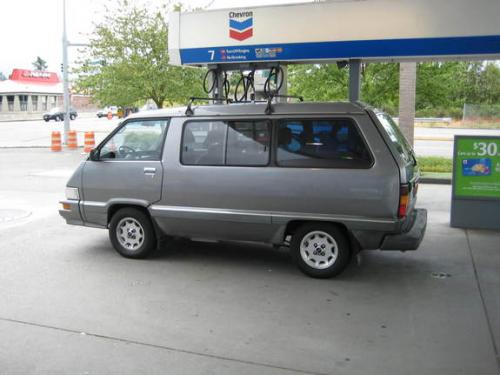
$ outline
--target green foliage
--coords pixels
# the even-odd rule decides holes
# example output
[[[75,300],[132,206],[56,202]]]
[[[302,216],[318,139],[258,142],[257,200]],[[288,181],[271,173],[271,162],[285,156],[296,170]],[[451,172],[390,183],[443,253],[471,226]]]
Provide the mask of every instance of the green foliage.
[[[293,65],[289,67],[290,95],[302,95],[306,100],[317,101],[326,101],[345,100],[348,94],[348,69],[339,69],[336,64],[319,64],[315,65]]]
[[[38,55],[36,59],[32,64],[35,70],[42,71],[43,71],[47,70],[48,66],[46,61],[39,56]]]
[[[372,63],[363,65],[362,76],[361,99],[373,106],[385,111],[392,115],[397,115],[399,102],[399,64],[393,63]]]
[[[494,62],[445,62],[419,63],[417,75],[417,97],[416,110],[418,116],[454,117],[458,119],[462,117],[464,104],[468,103],[479,104],[491,104],[498,103],[500,99],[500,66]]]
[[[461,118],[464,104],[467,103],[492,105],[500,102],[500,67],[498,62],[479,62],[433,62],[419,63],[417,71],[416,100],[416,112],[418,117],[448,117]],[[303,95],[307,100],[320,101],[346,100],[348,96],[348,68],[339,69],[335,63],[331,65],[296,65],[289,68],[290,92],[295,95]],[[399,63],[369,63],[362,65],[362,77],[361,100],[394,115],[398,115],[399,97]]]
[[[443,157],[418,157],[418,163],[420,167],[423,172],[434,172],[447,173],[451,173],[453,168],[452,159]]]
[[[77,86],[79,90],[91,94],[101,105],[115,105],[128,106],[151,99],[161,109],[164,104],[185,103],[188,96],[201,96],[201,82],[203,71],[199,69],[177,67],[169,65],[168,46],[168,27],[164,15],[168,10],[164,7],[154,10],[138,7],[125,0],[120,0],[116,9],[112,13],[113,17],[96,26],[86,55],[81,62],[81,67],[76,71],[79,75]]]
[[[289,67],[290,94],[295,95],[300,95],[304,96],[306,100],[315,101],[331,101],[346,100],[348,96],[348,90],[349,72],[347,67],[343,68],[339,68],[336,64],[320,64],[316,65],[295,65]],[[394,114],[397,109],[398,103],[399,81],[399,73],[398,64],[363,64],[362,69],[362,91],[361,96],[363,101]]]
[[[462,118],[463,112],[463,107],[450,107],[434,106],[430,106],[425,108],[420,109],[416,108],[416,118],[424,118],[435,117],[440,118],[449,117],[453,118],[458,119]]]

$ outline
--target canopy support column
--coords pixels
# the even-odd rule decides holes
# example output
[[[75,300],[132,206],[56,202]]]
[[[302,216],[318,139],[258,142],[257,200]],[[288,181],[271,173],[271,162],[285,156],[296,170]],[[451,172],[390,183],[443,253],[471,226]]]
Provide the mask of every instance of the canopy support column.
[[[349,102],[355,102],[360,100],[361,78],[361,60],[349,60]]]
[[[417,66],[416,62],[402,62],[400,65],[399,114],[399,125],[408,142],[413,146],[414,141],[415,104],[416,92],[416,72]]]

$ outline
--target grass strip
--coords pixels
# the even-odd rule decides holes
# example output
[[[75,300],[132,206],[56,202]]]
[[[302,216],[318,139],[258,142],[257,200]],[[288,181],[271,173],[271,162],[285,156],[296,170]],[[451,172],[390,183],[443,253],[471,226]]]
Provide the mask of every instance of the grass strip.
[[[452,159],[444,157],[417,157],[418,161],[420,167],[422,172],[445,173],[452,173]]]

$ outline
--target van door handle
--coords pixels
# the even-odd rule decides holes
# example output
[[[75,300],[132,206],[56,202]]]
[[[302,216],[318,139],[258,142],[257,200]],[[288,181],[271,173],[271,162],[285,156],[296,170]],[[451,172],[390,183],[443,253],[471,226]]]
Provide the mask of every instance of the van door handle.
[[[144,169],[144,174],[155,174],[156,172],[156,168],[146,167]]]

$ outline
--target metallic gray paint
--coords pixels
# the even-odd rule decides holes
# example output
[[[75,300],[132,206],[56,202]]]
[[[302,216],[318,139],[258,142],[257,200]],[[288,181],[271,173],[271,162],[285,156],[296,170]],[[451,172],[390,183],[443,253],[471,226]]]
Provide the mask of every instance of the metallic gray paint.
[[[390,234],[386,235],[381,246],[381,250],[416,250],[419,246],[425,234],[427,222],[427,211],[423,209],[415,209],[412,213],[412,224],[409,230],[406,232],[395,234]]]
[[[114,204],[128,204],[146,207],[152,203],[160,200],[163,175],[162,161],[131,161],[87,161],[82,170],[82,204],[84,220],[97,225],[107,225],[108,215],[108,209]],[[156,173],[145,173],[145,168],[156,168]]]
[[[322,221],[339,223],[346,227],[363,248],[379,248],[385,234],[399,234],[404,223],[397,217],[400,183],[416,176],[408,176],[407,167],[388,145],[380,128],[361,105],[350,103],[309,103],[305,104],[277,104],[272,116],[264,116],[265,104],[196,107],[194,116],[185,117],[183,109],[152,111],[131,117],[163,118],[173,116],[166,136],[162,161],[87,161],[78,168],[67,185],[80,188],[82,199],[80,203],[81,217],[77,218],[61,214],[69,223],[108,227],[108,211],[116,204],[146,207],[158,228],[165,234],[205,239],[255,241],[282,244],[285,239],[287,225],[293,221]],[[180,163],[180,154],[183,123],[194,118],[212,120],[215,115],[219,119],[229,119],[241,116],[251,119],[310,118],[351,118],[356,122],[374,158],[374,165],[368,169],[330,169],[277,167],[272,163],[265,167],[205,166],[185,166]]]

